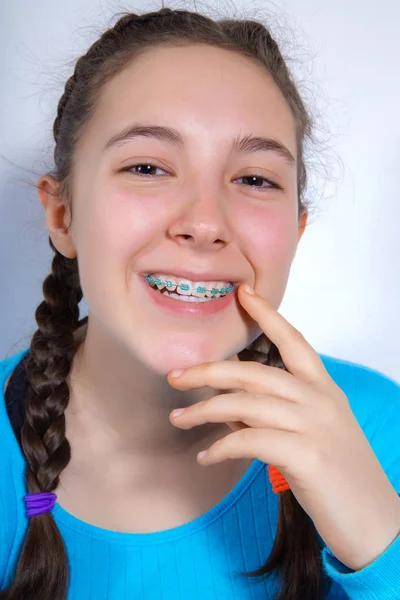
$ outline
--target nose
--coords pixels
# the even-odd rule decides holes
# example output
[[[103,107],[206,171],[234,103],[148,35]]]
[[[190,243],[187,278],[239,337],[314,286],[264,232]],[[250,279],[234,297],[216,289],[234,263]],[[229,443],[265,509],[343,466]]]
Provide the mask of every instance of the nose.
[[[169,234],[172,239],[181,245],[189,247],[193,249],[202,250],[218,249],[229,243],[231,235],[227,214],[227,210],[221,195],[217,198],[213,195],[205,194],[202,196],[197,195],[194,201],[185,204],[178,216],[171,224],[169,228]]]

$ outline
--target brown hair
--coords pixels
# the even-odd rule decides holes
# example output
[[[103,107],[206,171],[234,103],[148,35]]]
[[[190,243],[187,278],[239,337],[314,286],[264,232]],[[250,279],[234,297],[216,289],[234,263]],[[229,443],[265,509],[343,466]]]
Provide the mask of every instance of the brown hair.
[[[266,27],[258,21],[230,19],[215,20],[194,11],[163,9],[143,14],[126,13],[94,43],[76,63],[74,73],[68,80],[59,103],[53,129],[55,144],[54,157],[55,169],[51,175],[59,181],[59,193],[69,205],[72,216],[71,185],[74,152],[84,129],[96,108],[96,102],[104,84],[121,71],[149,47],[162,45],[183,46],[192,43],[205,43],[245,55],[268,71],[283,94],[292,112],[296,128],[298,167],[298,204],[300,217],[306,208],[303,198],[307,180],[304,156],[304,143],[312,137],[312,120],[303,102],[277,44]],[[54,253],[51,272],[43,282],[44,299],[34,313],[38,327],[32,338],[26,366],[29,384],[25,399],[25,420],[21,433],[21,442],[26,459],[26,485],[29,493],[54,491],[58,486],[60,474],[70,461],[71,449],[65,434],[65,410],[68,404],[70,391],[67,381],[74,355],[79,345],[73,336],[78,327],[87,323],[88,317],[79,321],[79,303],[82,298],[77,258],[68,258],[59,253],[49,236],[49,243]],[[274,572],[280,574],[280,588],[275,600],[320,600],[323,596],[324,575],[321,560],[321,545],[313,522],[290,490],[279,494],[279,509],[277,533],[271,553],[265,563],[255,572],[241,574],[250,577],[268,576]],[[18,600],[38,597],[42,600],[66,600],[68,588],[68,560],[63,540],[51,512],[30,518],[14,579],[9,588],[0,593],[0,600]],[[241,361],[254,361],[285,369],[277,347],[269,343],[264,333],[238,355]]]

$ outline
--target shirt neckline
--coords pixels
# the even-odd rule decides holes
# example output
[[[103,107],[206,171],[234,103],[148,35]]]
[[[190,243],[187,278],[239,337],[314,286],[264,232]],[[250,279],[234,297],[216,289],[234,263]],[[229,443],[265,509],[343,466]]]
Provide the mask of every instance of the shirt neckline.
[[[265,467],[265,463],[255,458],[245,473],[232,489],[221,500],[205,513],[188,523],[169,529],[155,532],[139,533],[121,532],[105,529],[86,522],[71,514],[56,501],[52,513],[56,522],[62,523],[67,529],[77,532],[85,536],[115,543],[134,545],[152,545],[179,539],[197,532],[214,522],[230,509],[240,498],[250,486],[261,470]],[[16,458],[13,464],[15,471],[22,474],[21,486],[16,482],[17,496],[21,494],[21,503],[23,503],[23,496],[27,493],[25,481],[25,470],[26,460],[16,438],[6,411],[4,388],[7,378],[24,356],[29,352],[29,348],[13,355],[2,361],[3,368],[0,372],[0,421],[4,423],[5,435],[5,440],[12,453]],[[24,518],[26,518],[24,509]]]

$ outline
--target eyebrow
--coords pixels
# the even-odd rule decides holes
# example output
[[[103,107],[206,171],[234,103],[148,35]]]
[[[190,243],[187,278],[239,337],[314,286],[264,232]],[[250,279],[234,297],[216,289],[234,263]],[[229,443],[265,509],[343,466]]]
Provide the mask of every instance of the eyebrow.
[[[112,136],[107,142],[103,151],[115,145],[120,145],[139,136],[158,139],[158,140],[172,144],[180,149],[184,149],[185,143],[183,136],[175,129],[168,127],[156,125],[149,125],[133,124]],[[277,140],[259,136],[248,135],[243,137],[238,136],[232,141],[231,150],[235,152],[240,152],[253,153],[262,151],[273,152],[280,156],[290,165],[295,164],[295,159],[287,147]]]

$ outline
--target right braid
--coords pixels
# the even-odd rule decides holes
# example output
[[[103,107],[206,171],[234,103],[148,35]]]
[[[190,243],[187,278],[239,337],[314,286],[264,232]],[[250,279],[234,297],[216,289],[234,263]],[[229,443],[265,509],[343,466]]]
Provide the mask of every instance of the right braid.
[[[35,313],[38,328],[32,338],[26,367],[29,384],[25,398],[25,420],[21,430],[21,444],[27,460],[26,479],[28,493],[51,492],[57,488],[60,474],[70,461],[71,453],[70,445],[65,435],[65,410],[68,404],[70,393],[66,379],[70,371],[72,360],[78,346],[73,335],[79,324],[79,303],[83,296],[79,280],[77,260],[66,258],[57,251],[49,237],[49,243],[56,253],[52,262],[52,273],[48,275],[43,284],[44,301],[39,305]],[[16,577],[8,589],[0,593],[0,600],[65,600],[68,588],[68,560],[63,540],[50,511],[30,518],[27,531],[16,570]]]

